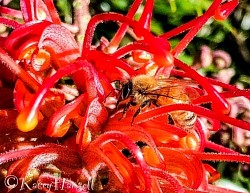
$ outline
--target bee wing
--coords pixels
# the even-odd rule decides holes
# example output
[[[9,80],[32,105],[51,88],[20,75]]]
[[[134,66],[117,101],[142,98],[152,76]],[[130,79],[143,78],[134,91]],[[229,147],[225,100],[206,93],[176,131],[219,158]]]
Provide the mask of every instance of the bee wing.
[[[181,87],[189,86],[193,86],[198,87],[198,85],[195,81],[187,79],[183,79],[171,78],[166,79],[160,78],[162,79],[156,79],[159,86],[169,86],[167,85],[174,86],[183,86]]]
[[[148,95],[152,95],[163,96],[174,99],[178,100],[182,100],[188,98],[186,97],[187,95],[190,100],[193,100],[199,97],[200,95],[198,91],[197,90],[198,86],[195,82],[191,80],[181,79],[174,79],[170,78],[168,79],[157,79],[157,84],[159,85],[155,88],[146,93]]]

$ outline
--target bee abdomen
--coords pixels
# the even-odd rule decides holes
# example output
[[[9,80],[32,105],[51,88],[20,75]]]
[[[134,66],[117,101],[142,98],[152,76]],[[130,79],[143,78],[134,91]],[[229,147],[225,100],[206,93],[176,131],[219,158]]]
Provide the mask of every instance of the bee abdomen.
[[[175,124],[180,127],[186,130],[190,130],[193,129],[195,124],[196,120],[197,117],[195,113],[188,111],[174,111],[176,112],[172,112],[171,115]]]

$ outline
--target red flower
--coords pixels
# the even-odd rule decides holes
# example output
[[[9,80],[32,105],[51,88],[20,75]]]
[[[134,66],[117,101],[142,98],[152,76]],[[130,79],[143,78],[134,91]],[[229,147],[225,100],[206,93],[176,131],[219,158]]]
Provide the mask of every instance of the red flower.
[[[13,125],[13,111],[0,110],[2,122],[6,124],[0,127],[2,133],[10,137],[10,142],[2,137],[0,163],[6,172],[1,178],[6,179],[11,175],[16,176],[20,184],[10,191],[34,189],[43,191],[76,192],[215,192],[231,191],[211,185],[221,176],[214,168],[203,161],[232,161],[250,163],[250,157],[211,142],[209,138],[211,132],[220,130],[220,123],[224,122],[249,131],[250,123],[228,116],[230,105],[227,99],[239,96],[248,98],[249,90],[240,90],[233,86],[202,76],[177,58],[210,17],[223,21],[239,2],[234,0],[223,3],[219,0],[215,0],[207,11],[203,15],[160,36],[153,35],[149,30],[154,2],[150,0],[146,1],[143,12],[137,22],[133,16],[141,4],[141,0],[135,0],[126,16],[115,13],[98,14],[92,17],[88,25],[81,51],[69,30],[63,26],[51,1],[30,1],[22,0],[21,7],[24,24],[2,17],[0,22],[15,29],[2,41],[4,49],[0,48],[0,59],[16,76],[14,99],[15,107],[19,112],[16,120],[18,131]],[[99,47],[92,46],[93,35],[97,25],[105,21],[121,22],[119,30],[110,42],[101,39]],[[127,45],[118,47],[129,27],[133,30],[136,40]],[[189,31],[173,49],[167,40],[185,31]],[[139,87],[146,88],[141,90],[132,85],[142,77],[151,80],[145,85],[139,81]],[[20,16],[20,12],[5,8],[1,8],[7,14]],[[203,117],[211,123],[210,127],[205,126],[201,120]],[[211,108],[202,107],[202,103],[211,103]],[[205,147],[218,153],[208,153],[204,151]],[[219,86],[224,91],[218,92],[213,86]],[[66,80],[71,80],[72,84],[65,84]],[[53,186],[38,186],[46,183]],[[10,120],[12,129],[7,124]],[[154,82],[156,89],[151,88]],[[37,186],[31,186],[34,181]],[[7,191],[8,187],[1,185]]]

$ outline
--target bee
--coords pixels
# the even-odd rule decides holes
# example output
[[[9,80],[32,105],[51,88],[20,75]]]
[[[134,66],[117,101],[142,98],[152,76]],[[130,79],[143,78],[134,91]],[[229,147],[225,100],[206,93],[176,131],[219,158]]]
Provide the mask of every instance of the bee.
[[[139,105],[139,107],[134,114],[132,122],[133,124],[134,119],[140,112],[144,108],[152,104],[156,106],[164,106],[172,104],[190,104],[190,97],[185,90],[185,85],[190,82],[182,80],[174,79],[157,79],[153,77],[145,75],[138,75],[120,84],[120,86],[117,104],[117,107],[121,101],[128,100],[123,111],[124,115],[131,105],[134,106]],[[182,128],[186,130],[189,130],[193,128],[196,121],[197,115],[193,112],[181,110],[177,110],[169,113],[170,122],[172,122],[177,126]]]

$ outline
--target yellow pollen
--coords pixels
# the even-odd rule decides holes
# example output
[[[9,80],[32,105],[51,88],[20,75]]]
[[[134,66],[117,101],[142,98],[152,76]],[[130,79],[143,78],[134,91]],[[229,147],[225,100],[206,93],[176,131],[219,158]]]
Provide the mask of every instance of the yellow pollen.
[[[29,111],[24,111],[22,112],[18,115],[16,122],[17,126],[17,128],[20,130],[24,132],[27,132],[32,130],[37,126],[38,122],[38,113],[33,113],[35,114],[31,116],[29,113]]]

